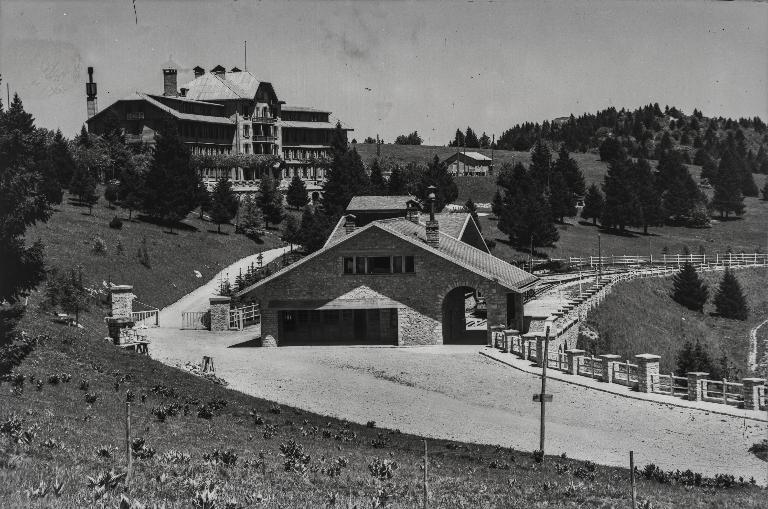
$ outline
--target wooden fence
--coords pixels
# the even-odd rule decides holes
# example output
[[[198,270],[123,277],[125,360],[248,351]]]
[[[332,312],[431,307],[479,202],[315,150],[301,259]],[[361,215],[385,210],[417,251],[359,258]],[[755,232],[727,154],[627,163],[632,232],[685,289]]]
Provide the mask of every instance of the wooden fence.
[[[731,382],[724,379],[719,381],[705,379],[701,381],[702,385],[702,400],[719,403],[737,405],[744,402],[743,393],[743,383]]]
[[[131,319],[137,326],[154,327],[159,327],[159,309],[152,309],[154,310],[139,311],[135,311],[131,313]]]
[[[687,377],[675,376],[672,372],[668,375],[658,374],[651,374],[651,388],[652,392],[674,396],[687,396],[688,392],[688,381]]]
[[[572,257],[557,259],[553,258],[552,261],[559,261],[578,266],[594,268],[601,267],[644,265],[679,266],[687,262],[697,265],[743,266],[768,266],[768,254],[762,253],[717,253],[713,255],[699,254],[680,254],[655,256],[651,255],[647,256],[614,255],[608,256]]]
[[[182,325],[181,329],[192,330],[210,330],[210,311],[195,311],[193,312],[182,312]]]
[[[246,326],[259,323],[260,319],[260,310],[258,304],[253,304],[245,306],[239,308],[231,309],[229,313],[229,329],[241,330]]]

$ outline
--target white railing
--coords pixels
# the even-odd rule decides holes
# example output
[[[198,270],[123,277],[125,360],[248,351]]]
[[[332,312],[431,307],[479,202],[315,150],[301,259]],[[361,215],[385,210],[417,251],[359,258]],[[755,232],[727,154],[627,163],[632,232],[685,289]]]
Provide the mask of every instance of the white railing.
[[[660,394],[666,394],[672,396],[682,396],[687,395],[688,392],[687,377],[676,376],[673,374],[668,375],[658,374],[651,374],[651,391]]]
[[[260,319],[260,312],[258,304],[253,304],[229,310],[229,328],[231,329],[242,330],[245,326],[258,323]]]
[[[672,265],[679,266],[686,262],[696,265],[745,266],[768,266],[768,253],[717,253],[712,255],[692,254],[678,254],[654,256],[650,255],[615,255],[598,257],[594,256],[584,257],[552,258],[551,261],[565,261],[572,265],[595,267],[639,265]]]
[[[730,382],[724,379],[717,381],[705,379],[701,381],[702,387],[702,399],[706,401],[711,401],[726,404],[738,404],[743,402],[743,383]]]
[[[767,400],[766,396],[767,390],[765,385],[761,386],[758,386],[758,396],[757,394],[758,405],[760,409],[764,410],[768,407]]]
[[[197,311],[193,312],[182,312],[182,329],[195,330],[205,330],[209,329],[210,315],[208,311]]]
[[[158,308],[153,310],[141,311],[135,311],[131,313],[131,319],[135,324],[135,325],[147,327],[159,327],[159,312]]]
[[[554,353],[548,353],[547,365],[549,368],[556,369],[562,371],[567,371],[568,369],[567,354],[559,352]]]
[[[614,383],[625,385],[631,387],[638,383],[638,366],[634,364],[629,363],[629,361],[622,362],[624,363],[616,362],[611,363],[613,376],[612,377]]]

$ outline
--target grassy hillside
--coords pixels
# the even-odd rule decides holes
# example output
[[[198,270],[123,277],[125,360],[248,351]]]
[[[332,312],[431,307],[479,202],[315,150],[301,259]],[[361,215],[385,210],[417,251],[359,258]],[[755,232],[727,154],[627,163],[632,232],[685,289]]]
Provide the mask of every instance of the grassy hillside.
[[[653,278],[622,283],[616,287],[610,297],[589,315],[589,322],[595,325],[601,336],[601,343],[596,353],[615,353],[627,360],[640,353],[653,353],[662,356],[661,367],[663,374],[675,369],[677,353],[687,339],[693,342],[698,339],[707,346],[710,353],[714,358],[720,358],[724,352],[738,370],[738,376],[746,376],[749,372],[746,365],[749,346],[749,332],[751,328],[768,318],[768,269],[755,268],[735,271],[747,298],[750,312],[747,322],[711,316],[714,311],[712,301],[723,272],[703,274],[710,289],[710,298],[704,309],[704,314],[692,311],[676,303],[669,297],[672,287],[671,278]]]
[[[215,492],[217,507],[421,507],[422,441],[417,437],[300,411],[244,395],[144,357],[119,350],[104,340],[103,310],[95,304],[83,319],[84,330],[56,325],[39,308],[40,294],[32,294],[22,326],[31,336],[43,335],[30,352],[20,351],[12,375],[3,378],[0,394],[0,498],[4,507],[115,507],[123,492],[143,503],[160,503],[167,507],[203,507],[201,499]],[[494,447],[430,440],[429,472],[431,507],[621,507],[629,505],[628,471],[553,456],[540,464],[529,454]],[[176,299],[195,284],[184,279],[191,270],[207,268],[209,276],[222,264],[253,249],[235,236],[220,237],[207,233],[207,224],[189,220],[199,231],[185,231],[173,236],[143,223],[127,224],[119,234],[126,247],[125,261],[117,264],[108,256],[91,256],[89,234],[97,233],[115,243],[117,233],[102,229],[110,213],[97,209],[94,218],[82,216],[79,209],[65,205],[50,224],[34,231],[47,244],[50,263],[64,267],[79,259],[94,275],[114,272],[159,306]],[[725,478],[706,486],[685,487],[650,469],[639,481],[638,495],[655,507],[729,506],[734,507],[761,507],[766,491]],[[125,472],[124,403],[129,394],[132,402],[132,436],[143,441],[134,443],[134,468],[129,490],[120,478],[107,488],[89,486],[89,476],[96,480],[113,469],[118,475]],[[132,267],[140,234],[168,253],[154,255],[152,269]],[[218,241],[227,243],[215,251],[207,244]],[[57,496],[50,487],[64,483]],[[5,352],[0,358],[6,363],[12,358]]]
[[[164,307],[215,276],[220,270],[237,260],[254,253],[283,245],[279,230],[270,230],[260,244],[232,232],[232,226],[222,226],[222,234],[216,234],[216,225],[199,219],[196,214],[192,214],[170,233],[167,228],[139,220],[128,221],[125,211],[110,209],[102,202],[94,207],[91,215],[87,208],[74,205],[67,197],[48,222],[30,228],[26,236],[28,241],[42,240],[46,248],[48,266],[67,269],[78,264],[82,266],[86,285],[93,288],[103,288],[103,281],[111,281],[118,284],[133,284],[138,299],[151,306]],[[145,240],[149,256],[149,267],[141,265],[136,252]],[[124,219],[122,229],[109,228],[109,222],[116,214]],[[94,252],[95,238],[100,238],[106,247],[104,252]],[[195,270],[202,276],[196,277]]]

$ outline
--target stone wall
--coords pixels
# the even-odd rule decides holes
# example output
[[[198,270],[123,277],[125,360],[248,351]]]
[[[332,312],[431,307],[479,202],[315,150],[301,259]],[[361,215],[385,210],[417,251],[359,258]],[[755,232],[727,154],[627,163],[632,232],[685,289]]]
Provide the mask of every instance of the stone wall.
[[[326,252],[306,258],[297,267],[278,278],[268,281],[248,295],[260,301],[262,312],[262,336],[271,335],[280,343],[277,309],[286,309],[286,301],[329,301],[364,286],[398,303],[398,344],[404,345],[443,343],[442,322],[444,297],[454,288],[464,286],[478,289],[487,300],[489,325],[507,324],[506,294],[508,290],[499,285],[432,253],[425,251],[394,235],[376,228],[372,228]],[[373,275],[343,274],[343,256],[385,256],[389,255],[414,256],[414,273]],[[522,312],[517,318],[520,324],[508,324],[515,328],[522,327]],[[515,294],[517,306],[522,307],[522,296]]]
[[[113,285],[110,287],[111,301],[111,316],[117,318],[117,317],[130,318],[132,311],[132,302],[136,296],[132,293],[133,287],[130,285]]]
[[[229,330],[229,325],[230,297],[222,296],[214,296],[210,298],[210,331],[225,331]]]

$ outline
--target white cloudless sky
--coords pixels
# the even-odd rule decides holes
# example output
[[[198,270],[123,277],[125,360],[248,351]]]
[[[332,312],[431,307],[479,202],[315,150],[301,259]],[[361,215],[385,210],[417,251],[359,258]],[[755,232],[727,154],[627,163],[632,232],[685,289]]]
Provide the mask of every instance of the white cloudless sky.
[[[360,2],[322,1],[256,2],[244,0],[136,1],[137,25],[132,0],[78,1],[0,0],[0,74],[42,126],[62,129],[68,137],[76,133],[84,121],[86,68],[93,65],[100,109],[136,90],[162,94],[162,66],[170,60],[179,66],[179,86],[192,79],[191,69],[198,64],[208,70],[220,64],[227,68],[244,66],[243,41],[248,40],[248,71],[273,84],[280,99],[292,104],[328,109],[355,129],[353,138],[380,135],[389,143],[399,134],[417,130],[428,144],[447,144],[457,127],[498,135],[516,123],[595,111],[610,106],[633,108],[651,102],[678,106],[688,113],[697,107],[707,115],[768,117],[768,3],[738,2],[617,1],[445,2],[374,1]]]

